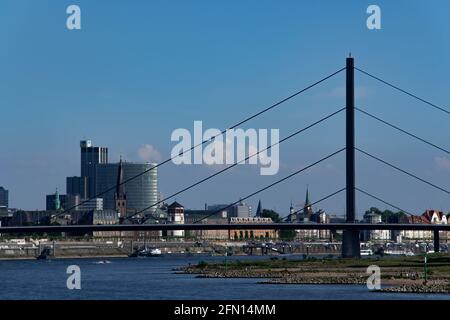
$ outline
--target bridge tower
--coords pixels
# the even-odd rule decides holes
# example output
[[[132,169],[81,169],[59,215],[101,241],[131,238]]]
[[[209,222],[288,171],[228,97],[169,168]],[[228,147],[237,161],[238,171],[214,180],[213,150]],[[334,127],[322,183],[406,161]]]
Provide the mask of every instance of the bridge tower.
[[[346,60],[346,223],[355,223],[356,216],[355,201],[355,149],[354,145],[355,141],[355,135],[354,112],[355,108],[354,104],[355,100],[354,93],[354,60],[350,55]],[[342,256],[345,258],[360,258],[360,247],[359,230],[343,230]]]

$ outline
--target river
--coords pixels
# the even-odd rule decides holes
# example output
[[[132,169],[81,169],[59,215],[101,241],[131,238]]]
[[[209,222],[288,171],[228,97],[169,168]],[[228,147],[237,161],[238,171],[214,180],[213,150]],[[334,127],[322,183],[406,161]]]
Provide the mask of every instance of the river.
[[[195,300],[212,299],[216,300],[247,299],[269,300],[273,299],[288,300],[331,299],[338,300],[407,299],[450,299],[450,295],[381,293],[371,292],[365,286],[357,285],[278,285],[256,284],[261,279],[211,279],[197,278],[193,275],[175,274],[173,269],[191,263],[197,263],[201,260],[208,261],[223,261],[224,257],[184,257],[165,256],[139,259],[133,258],[109,258],[110,263],[99,264],[100,259],[77,259],[35,260],[9,260],[0,261],[0,300],[23,299],[109,299],[184,300]],[[67,277],[66,270],[69,265],[76,265],[80,267],[81,273],[81,290],[68,290],[66,284]],[[261,259],[266,257],[240,257],[234,256],[227,259]]]

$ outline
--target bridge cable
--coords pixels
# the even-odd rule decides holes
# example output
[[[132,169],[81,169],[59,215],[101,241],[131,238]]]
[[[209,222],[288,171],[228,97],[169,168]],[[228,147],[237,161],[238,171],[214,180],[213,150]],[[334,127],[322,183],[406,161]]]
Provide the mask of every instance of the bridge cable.
[[[383,203],[391,207],[396,209],[409,215],[415,215],[401,208],[386,201],[363,190],[357,187],[355,187],[355,191],[356,190],[366,195]]]
[[[448,115],[450,115],[450,111],[447,108],[439,106],[414,94],[403,89],[389,82],[382,79],[363,70],[356,67],[353,68],[364,74],[372,78],[401,92],[422,102],[430,106],[447,114]]]
[[[346,188],[344,187],[314,202],[306,206],[291,213],[290,213],[285,217],[281,220],[287,220],[290,216],[298,213],[306,209],[311,206],[316,205],[316,204],[328,199],[346,190]]]
[[[245,200],[274,186],[304,171],[340,153],[346,149],[345,147],[344,147],[330,154],[311,164],[301,169],[296,171],[281,179],[274,182],[238,200],[224,207],[219,210],[217,210],[206,216],[193,222],[193,223],[197,223],[202,221],[214,215],[239,203],[243,200]]]
[[[442,187],[436,185],[407,171],[400,168],[382,159],[362,150],[356,147],[355,148],[355,149],[369,157],[370,157],[380,162],[397,170],[424,183],[437,189],[447,194],[450,194],[450,191],[447,190]]]
[[[221,174],[226,171],[238,165],[239,164],[244,163],[249,159],[258,155],[263,152],[268,150],[275,146],[280,144],[301,133],[323,122],[345,110],[346,108],[344,107],[324,117],[305,127],[290,134],[279,141],[257,152],[252,154],[241,160],[223,169],[200,180],[182,189],[151,205],[132,214],[131,216],[127,217],[128,219],[132,218],[137,215],[150,209],[155,206],[188,190],[216,176]],[[141,223],[145,222],[145,218]],[[154,217],[149,217],[150,219]]]
[[[418,140],[431,146],[444,152],[448,154],[450,154],[449,150],[439,146],[420,137],[401,128],[378,117],[370,113],[359,108],[355,107],[355,109],[364,114],[380,122],[397,130]]]
[[[99,193],[88,199],[84,200],[68,209],[67,209],[56,215],[59,216],[72,210],[76,208],[81,205],[86,203],[93,199],[98,198],[115,189],[119,186],[131,181],[171,161],[175,158],[179,157],[193,150],[209,141],[213,141],[217,137],[226,133],[228,129],[233,129],[266,112],[277,107],[287,101],[301,94],[323,82],[331,78],[346,69],[346,66],[336,71],[307,86],[302,89],[279,101],[252,115],[242,120],[228,128],[223,130],[218,134],[193,146],[189,150],[184,150],[177,155],[169,158],[142,172],[127,179],[120,183],[118,183],[111,187]]]

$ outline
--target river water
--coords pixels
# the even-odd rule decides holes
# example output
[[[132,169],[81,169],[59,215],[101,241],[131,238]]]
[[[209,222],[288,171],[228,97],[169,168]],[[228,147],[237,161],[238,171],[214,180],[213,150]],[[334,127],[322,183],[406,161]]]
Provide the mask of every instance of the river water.
[[[360,285],[278,285],[256,284],[261,279],[213,279],[195,278],[195,275],[175,274],[173,269],[190,263],[195,264],[201,260],[208,261],[223,261],[224,257],[178,257],[165,256],[139,259],[133,258],[110,258],[106,264],[99,264],[100,259],[60,259],[43,261],[33,260],[20,260],[0,261],[0,300],[23,299],[135,299],[159,300],[201,300],[205,299],[224,300],[266,299],[297,300],[320,299],[347,300],[360,299],[364,300],[383,299],[450,299],[450,295],[422,294],[375,293]],[[81,290],[69,290],[66,285],[67,277],[66,270],[69,265],[78,265],[81,270]],[[255,259],[255,257],[229,257],[227,259]],[[256,257],[260,259],[265,257]]]

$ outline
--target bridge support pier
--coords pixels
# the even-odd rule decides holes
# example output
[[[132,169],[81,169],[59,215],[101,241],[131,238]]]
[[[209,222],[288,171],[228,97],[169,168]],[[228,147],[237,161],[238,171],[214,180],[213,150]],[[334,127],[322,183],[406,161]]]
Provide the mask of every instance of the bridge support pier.
[[[343,232],[342,247],[342,257],[345,258],[359,258],[360,256],[360,232],[357,230],[344,230]]]
[[[437,229],[434,230],[434,235],[433,239],[434,243],[434,252],[437,253],[440,251],[440,245],[439,230]]]

